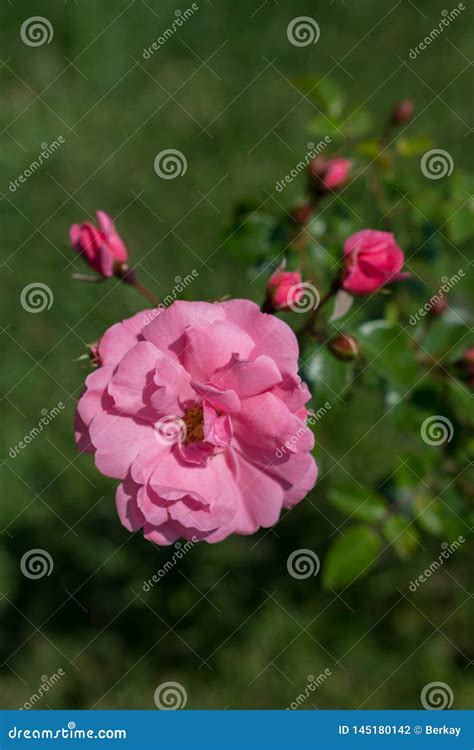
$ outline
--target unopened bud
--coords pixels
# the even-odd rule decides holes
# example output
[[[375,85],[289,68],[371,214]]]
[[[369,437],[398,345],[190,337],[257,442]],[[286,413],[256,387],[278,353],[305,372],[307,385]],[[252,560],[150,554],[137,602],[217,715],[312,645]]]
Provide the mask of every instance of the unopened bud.
[[[441,296],[440,298],[434,301],[431,308],[429,313],[431,317],[439,317],[444,314],[447,309],[448,309],[448,305],[444,296]]]
[[[405,99],[396,104],[392,112],[391,118],[393,123],[397,125],[401,125],[411,120],[414,114],[415,108],[414,101],[411,99]]]
[[[336,358],[342,361],[348,362],[358,358],[361,352],[358,341],[351,335],[341,333],[330,339],[327,344],[327,347]]]
[[[309,222],[311,218],[313,213],[313,207],[309,204],[301,204],[293,209],[291,213],[291,217],[296,224],[300,226],[306,226]]]

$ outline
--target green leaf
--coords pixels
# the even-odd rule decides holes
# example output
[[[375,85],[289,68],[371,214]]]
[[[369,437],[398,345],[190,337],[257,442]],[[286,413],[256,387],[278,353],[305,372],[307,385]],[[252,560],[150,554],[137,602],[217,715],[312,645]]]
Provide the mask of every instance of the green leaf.
[[[380,153],[381,149],[379,141],[375,139],[367,140],[358,143],[355,148],[356,152],[363,156],[369,157],[371,159],[375,159]]]
[[[366,574],[371,565],[375,562],[381,548],[381,541],[378,535],[370,526],[360,525],[352,528],[336,540],[330,548],[325,561],[323,571],[323,586],[326,590],[340,588],[359,577]]]
[[[361,488],[351,485],[330,488],[329,494],[329,500],[336,508],[347,516],[351,516],[364,521],[372,522],[380,520],[386,513],[387,504],[385,500],[382,496],[370,489],[366,488]]]
[[[414,508],[417,522],[421,528],[427,532],[436,536],[444,536],[444,526],[443,522],[444,512],[441,502],[426,494],[422,494],[415,498],[414,503]]]
[[[418,543],[418,533],[410,518],[400,515],[393,515],[386,520],[383,525],[383,532],[388,542],[392,545],[399,556],[403,559],[409,558]]]
[[[372,129],[373,125],[372,117],[368,110],[361,108],[353,111],[345,120],[342,128],[346,136],[355,139],[363,137]]]
[[[298,88],[307,96],[318,104],[321,108],[331,119],[338,118],[343,114],[345,103],[342,90],[334,80],[327,77],[320,80],[309,77],[299,77],[293,81]]]
[[[310,384],[314,391],[317,404],[324,402],[327,400],[332,404],[340,402],[339,395],[346,392],[345,388],[348,382],[351,367],[347,364],[338,360],[322,345],[318,345],[318,349],[314,350],[314,345],[312,345],[313,353],[305,350],[303,359],[305,363],[302,369],[302,374],[305,380]]]
[[[394,388],[403,391],[410,388],[419,376],[418,367],[413,357],[410,353],[411,341],[400,324],[392,324],[383,320],[376,320],[364,324],[360,326],[356,335],[368,360],[369,367],[386,379],[392,384]]]
[[[396,150],[401,156],[410,157],[422,154],[432,147],[432,140],[423,136],[411,138],[399,138],[396,143]]]

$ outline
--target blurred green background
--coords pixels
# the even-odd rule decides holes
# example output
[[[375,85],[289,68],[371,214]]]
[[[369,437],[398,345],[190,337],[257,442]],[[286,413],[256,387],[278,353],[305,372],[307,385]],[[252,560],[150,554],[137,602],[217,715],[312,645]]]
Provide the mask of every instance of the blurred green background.
[[[313,493],[271,531],[194,548],[148,593],[141,586],[173,556],[173,549],[158,549],[122,528],[115,513],[113,482],[97,474],[90,456],[78,456],[71,436],[74,409],[86,372],[74,359],[112,323],[142,307],[133,290],[115,284],[87,285],[71,280],[71,272],[85,270],[67,245],[68,226],[103,209],[113,215],[145,283],[162,297],[195,268],[200,274],[183,296],[208,299],[226,294],[262,300],[266,274],[250,274],[246,263],[228,251],[225,230],[237,201],[249,197],[271,209],[299,199],[305,179],[296,180],[281,198],[273,187],[307,152],[308,122],[316,110],[292,83],[294,77],[332,75],[355,108],[364,103],[381,125],[396,100],[413,96],[419,114],[409,134],[428,135],[466,169],[473,166],[472,135],[468,127],[473,77],[469,65],[470,10],[412,63],[408,53],[439,21],[444,5],[436,1],[298,2],[202,1],[198,11],[148,60],[141,55],[187,6],[164,1],[77,0],[20,3],[15,0],[1,5],[1,205],[3,406],[0,577],[0,690],[2,708],[19,708],[37,691],[44,677],[64,669],[65,675],[35,706],[43,708],[154,708],[154,688],[170,679],[186,687],[189,708],[284,708],[306,689],[308,674],[332,673],[304,704],[303,708],[419,708],[422,686],[437,679],[450,684],[457,709],[472,704],[472,608],[467,544],[409,600],[408,585],[439,555],[442,537],[423,537],[408,560],[387,549],[372,572],[337,594],[321,588],[320,576],[297,581],[287,573],[287,557],[295,549],[310,548],[322,558],[345,520],[326,500],[330,483],[354,474],[362,485],[382,486],[396,469],[398,455],[411,448],[404,442],[407,413],[379,418],[378,405],[367,390],[351,394],[352,443],[344,434],[348,404],[340,405],[318,425],[316,455],[323,477]],[[299,48],[288,43],[286,25],[298,14],[316,17],[322,33],[317,45]],[[188,160],[186,175],[170,181],[158,179],[153,167],[156,154],[167,147],[181,150]],[[20,573],[20,557],[33,547],[47,550],[55,562],[52,575],[34,581]],[[46,283],[54,293],[53,307],[38,314],[27,313],[20,304],[21,289],[32,282]],[[50,44],[25,46],[19,32],[24,19],[46,15],[55,32]],[[60,401],[67,406],[34,442],[12,459],[9,451]],[[8,188],[48,144],[62,136],[65,142],[15,193]],[[453,537],[467,532],[465,520],[453,511]],[[448,267],[459,269],[459,258],[451,257]]]

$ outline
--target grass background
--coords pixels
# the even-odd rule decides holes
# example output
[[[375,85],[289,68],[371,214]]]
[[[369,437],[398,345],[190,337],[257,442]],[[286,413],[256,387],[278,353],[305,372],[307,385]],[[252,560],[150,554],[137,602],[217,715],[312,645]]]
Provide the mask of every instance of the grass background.
[[[456,708],[467,707],[471,698],[468,677],[472,648],[465,562],[455,559],[417,594],[416,607],[399,594],[438,555],[438,544],[420,550],[409,564],[388,557],[372,576],[354,584],[340,598],[321,591],[318,578],[295,582],[286,572],[286,558],[292,550],[307,546],[323,554],[340,520],[324,504],[324,483],[272,532],[194,549],[148,594],[140,587],[171,557],[171,551],[158,549],[122,529],[115,514],[112,482],[96,474],[89,456],[77,456],[72,437],[72,418],[85,373],[73,359],[110,324],[141,308],[133,291],[114,284],[82,285],[71,280],[71,272],[84,270],[67,245],[68,226],[102,208],[114,216],[145,282],[161,297],[194,268],[199,272],[188,297],[245,296],[261,301],[264,277],[252,283],[245,266],[226,252],[224,228],[236,201],[248,195],[271,206],[273,187],[301,158],[307,150],[307,123],[315,108],[290,83],[297,75],[332,76],[344,86],[354,107],[365,102],[382,123],[395,100],[412,95],[419,114],[409,132],[430,135],[466,168],[473,159],[467,124],[473,75],[467,69],[469,24],[461,17],[413,63],[408,53],[439,21],[444,4],[430,0],[345,2],[201,2],[199,11],[147,61],[141,54],[174,21],[176,3],[74,0],[22,3],[12,0],[1,7],[0,127],[1,141],[2,368],[0,372],[3,400],[0,578],[0,690],[2,708],[17,708],[38,690],[42,677],[64,669],[65,675],[37,707],[152,708],[155,686],[169,679],[185,685],[190,708],[283,708],[305,689],[307,676],[331,669],[332,675],[311,697],[306,708],[418,708],[421,687],[439,678],[454,689]],[[288,44],[286,27],[297,14],[316,17],[322,32],[318,45],[300,48]],[[54,560],[53,575],[36,581],[25,579],[18,568],[22,553],[36,546],[48,550]],[[25,284],[46,282],[55,294],[51,309],[35,316],[23,310],[18,299]],[[183,178],[161,181],[152,169],[156,153],[174,147],[186,155],[188,167]],[[55,30],[51,43],[34,49],[20,39],[21,22],[33,15],[47,16]],[[61,135],[66,143],[14,194],[7,186],[38,156],[43,142],[50,143]],[[35,442],[13,459],[7,454],[39,421],[42,411],[60,403],[67,406]],[[377,449],[372,466],[359,462],[359,476],[372,474],[393,448],[393,442]],[[285,204],[298,199],[302,181],[287,187]],[[340,422],[327,422],[328,440],[337,444]]]

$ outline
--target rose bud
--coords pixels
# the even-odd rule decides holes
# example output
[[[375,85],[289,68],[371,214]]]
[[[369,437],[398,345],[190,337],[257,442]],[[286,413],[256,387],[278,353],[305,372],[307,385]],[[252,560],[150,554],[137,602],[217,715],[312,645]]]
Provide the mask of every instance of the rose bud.
[[[313,214],[313,208],[309,203],[299,205],[294,208],[291,213],[291,217],[294,223],[300,226],[306,226],[309,222]]]
[[[267,282],[267,297],[264,308],[265,313],[275,310],[286,310],[296,307],[304,291],[301,274],[299,271],[291,272],[284,271],[281,267],[275,271],[270,277]]]
[[[444,296],[442,296],[434,301],[430,309],[429,314],[432,317],[439,317],[444,314],[447,309],[448,309],[448,305]]]
[[[327,347],[336,358],[342,361],[348,362],[358,358],[361,352],[359,344],[355,337],[347,334],[340,333],[328,341]]]
[[[98,228],[88,221],[80,225],[72,224],[69,234],[72,246],[100,276],[107,278],[115,275],[123,275],[128,258],[128,253],[125,243],[115,229],[112,219],[104,211],[97,211]]]
[[[349,294],[360,295],[370,294],[388,283],[405,278],[411,274],[407,273],[400,273],[405,261],[404,253],[397,244],[392,233],[377,230],[365,229],[354,234],[347,239],[344,245],[344,263],[345,269],[342,279],[342,286]]]
[[[353,163],[349,159],[341,158],[327,159],[322,156],[318,156],[310,161],[308,168],[309,174],[309,191],[316,197],[340,189],[347,183]]]
[[[411,120],[414,114],[415,107],[413,99],[406,99],[401,101],[396,105],[392,111],[391,120],[393,124],[397,125],[401,125]]]

